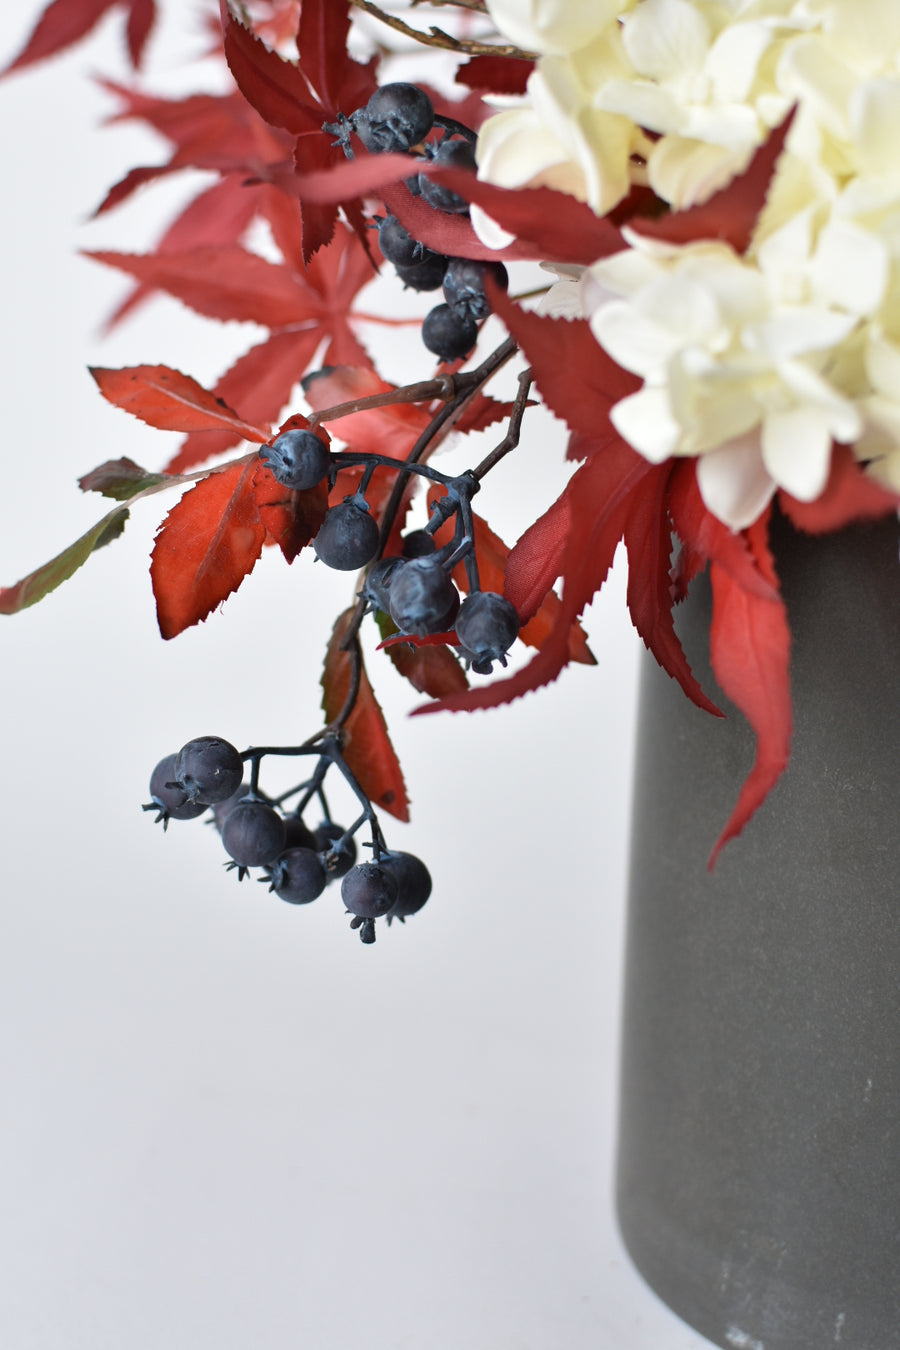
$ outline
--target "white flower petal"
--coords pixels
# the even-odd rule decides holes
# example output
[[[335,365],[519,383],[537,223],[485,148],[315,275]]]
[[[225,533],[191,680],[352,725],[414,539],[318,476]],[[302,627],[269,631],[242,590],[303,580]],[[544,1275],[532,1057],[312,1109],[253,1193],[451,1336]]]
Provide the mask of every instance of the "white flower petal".
[[[578,282],[571,279],[557,281],[542,298],[537,307],[537,313],[555,318],[580,319],[584,317],[581,305],[581,289]]]
[[[769,414],[764,420],[761,439],[763,459],[767,469],[779,486],[802,501],[812,501],[820,495],[827,481],[831,451],[831,431],[827,412],[820,408],[805,406]]]
[[[621,367],[645,378],[660,380],[664,379],[666,365],[681,345],[679,334],[627,302],[614,300],[604,305],[593,314],[590,320],[591,328],[598,342]]]
[[[617,0],[591,0],[587,3],[578,3],[573,0],[488,0],[487,7],[494,24],[505,37],[524,49],[547,53],[566,54],[588,44],[610,23],[614,21],[622,6]]]
[[[683,73],[702,66],[710,41],[710,28],[699,8],[685,0],[642,0],[641,4],[625,19],[623,31],[623,42],[628,55],[639,74],[659,80],[681,77]]]
[[[745,528],[754,522],[765,508],[775,491],[775,485],[763,462],[758,430],[725,443],[718,449],[700,457],[697,466],[697,482],[703,501],[712,514],[736,531]]]
[[[829,222],[820,234],[817,249],[810,267],[810,277],[816,297],[856,315],[873,313],[881,304],[887,284],[890,261],[886,244],[869,230],[865,230],[846,220],[837,219]]]
[[[681,429],[671,416],[666,390],[658,388],[646,387],[640,391],[619,401],[611,410],[611,420],[613,425],[631,446],[653,463],[661,463],[677,450]]]
[[[810,306],[797,307],[780,306],[765,320],[745,325],[741,331],[741,340],[748,351],[762,355],[774,362],[780,362],[810,352],[824,349],[840,343],[856,327],[857,317],[822,308]]]

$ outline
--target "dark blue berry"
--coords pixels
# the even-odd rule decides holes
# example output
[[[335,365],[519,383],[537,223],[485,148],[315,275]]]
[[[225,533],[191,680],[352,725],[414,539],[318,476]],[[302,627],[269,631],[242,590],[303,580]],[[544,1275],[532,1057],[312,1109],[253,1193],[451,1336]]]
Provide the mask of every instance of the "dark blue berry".
[[[387,913],[396,903],[399,893],[398,883],[393,873],[377,862],[361,863],[348,872],[343,879],[341,887],[341,896],[347,910],[361,919],[375,918]]]
[[[206,803],[190,799],[185,790],[174,781],[176,754],[171,754],[159,762],[152,773],[149,787],[151,802],[143,806],[143,810],[157,810],[156,823],[161,822],[165,830],[170,819],[183,820],[193,819],[204,813],[207,808]]]
[[[434,111],[430,98],[422,89],[410,83],[394,82],[383,86],[375,91],[364,108],[352,113],[350,121],[369,153],[405,152],[421,142],[428,134],[434,124]]]
[[[462,602],[456,622],[456,634],[477,673],[490,673],[494,659],[505,665],[506,654],[517,636],[520,626],[518,614],[511,602],[498,593],[478,591],[471,594]]]
[[[327,476],[331,463],[331,457],[327,446],[321,438],[308,429],[296,428],[285,432],[274,439],[271,445],[263,446],[259,452],[260,458],[268,465],[277,481],[292,490],[305,491],[319,484]]]
[[[354,866],[357,856],[357,849],[355,841],[351,836],[339,848],[335,847],[345,832],[343,827],[334,822],[328,821],[321,824],[314,832],[316,850],[322,855],[327,871],[329,881],[341,878]]]
[[[328,877],[322,860],[316,852],[306,847],[290,847],[281,853],[268,869],[269,889],[287,903],[296,904],[307,904],[319,897],[326,887]]]
[[[508,286],[508,275],[502,263],[488,263],[470,259],[455,258],[450,260],[443,279],[443,291],[446,302],[455,311],[467,315],[473,320],[480,321],[486,318],[490,312],[490,304],[487,297],[484,284],[485,276],[489,274],[504,291]]]
[[[398,277],[406,287],[422,292],[437,290],[442,285],[447,265],[447,257],[436,253],[431,253],[421,261],[410,266],[396,266],[395,270]]]
[[[442,624],[457,598],[456,588],[439,563],[432,557],[405,560],[403,567],[392,576],[390,592],[390,615],[400,631],[405,633],[424,634],[445,631]]]
[[[328,566],[337,570],[355,570],[364,566],[372,559],[377,551],[379,542],[379,529],[377,523],[370,514],[364,498],[357,494],[330,508],[313,542],[313,547],[318,558]]]
[[[432,879],[426,866],[417,856],[404,852],[392,851],[382,855],[381,864],[394,874],[398,883],[398,898],[388,915],[388,924],[393,919],[403,919],[419,911],[429,898],[432,888]]]
[[[426,317],[422,326],[422,340],[427,349],[444,361],[452,361],[467,355],[475,345],[478,335],[477,325],[470,315],[454,310],[447,304],[441,304],[432,309]]]
[[[228,814],[223,824],[221,834],[223,846],[242,874],[246,868],[271,865],[284,849],[285,841],[285,829],[283,820],[277,810],[261,799],[248,797],[236,805]]]
[[[177,753],[174,766],[174,780],[183,790],[189,799],[210,805],[224,800],[233,795],[241,785],[243,773],[243,761],[235,747],[220,737],[200,737],[189,742]]]
[[[429,147],[430,156],[436,166],[458,168],[474,171],[476,167],[475,151],[471,141],[464,139],[445,139],[433,148]],[[469,210],[469,204],[463,197],[450,189],[434,181],[426,174],[419,174],[420,195],[435,209],[452,214],[466,214]]]

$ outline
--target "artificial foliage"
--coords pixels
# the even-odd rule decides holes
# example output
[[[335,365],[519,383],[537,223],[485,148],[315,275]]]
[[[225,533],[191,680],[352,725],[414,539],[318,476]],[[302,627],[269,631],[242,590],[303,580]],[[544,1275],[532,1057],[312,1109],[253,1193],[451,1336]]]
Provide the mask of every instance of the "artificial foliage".
[[[554,681],[570,662],[594,662],[578,619],[625,547],[629,615],[648,650],[701,710],[722,715],[689,670],[673,617],[695,577],[708,569],[713,594],[710,659],[719,686],[756,732],[756,757],[711,843],[710,862],[750,821],[790,761],[790,626],[767,536],[773,511],[814,535],[897,513],[900,485],[891,372],[900,369],[892,228],[900,169],[889,162],[880,123],[900,99],[896,75],[839,46],[851,4],[739,3],[728,10],[682,0],[535,5],[522,0],[456,0],[430,25],[416,3],[387,10],[364,0],[225,0],[205,13],[211,59],[227,65],[228,92],[171,99],[153,94],[139,72],[157,7],[149,0],[52,0],[5,75],[54,56],[81,39],[110,8],[120,10],[135,79],[105,86],[117,112],[161,132],[172,150],[165,163],[137,166],[109,190],[97,213],[111,212],[141,187],[191,168],[215,174],[144,254],[103,251],[89,255],[131,282],[110,327],[159,291],[213,321],[251,320],[268,331],[208,388],[165,364],[91,370],[100,396],[147,424],[185,437],[161,469],[111,458],[83,476],[79,486],[116,502],[95,527],[43,567],[0,591],[0,612],[11,615],[40,600],[122,532],[135,499],[174,492],[156,535],[149,569],[160,632],[167,641],[211,617],[274,546],[289,565],[305,549],[348,575],[347,600],[322,659],[323,726],[298,745],[237,750],[220,737],[200,738],[156,766],[148,806],[164,824],[212,812],[237,875],[258,868],[281,899],[306,904],[335,881],[361,938],[422,908],[432,884],[421,861],[389,848],[378,813],[409,819],[408,789],[374,690],[389,666],[421,696],[416,714],[491,708]],[[566,426],[572,473],[563,491],[510,547],[476,508],[483,480],[516,451],[522,423],[540,401]],[[408,385],[390,384],[360,337],[359,320],[399,321],[361,309],[359,294],[379,270],[421,295],[422,361]],[[459,476],[442,472],[437,454],[446,437],[493,430],[496,445]],[[864,71],[845,97],[845,125],[821,112],[825,73],[843,61]],[[270,798],[260,783],[266,758],[288,756],[312,769],[292,791]],[[349,783],[360,813],[347,827],[333,822],[323,786],[328,773]],[[392,38],[420,43],[417,84],[392,78]],[[374,620],[381,636],[380,669],[366,671],[358,632]],[[518,375],[514,399],[497,398],[491,381],[509,367]],[[508,335],[491,351],[480,334],[491,313]],[[367,50],[353,19],[363,11],[382,37]],[[532,285],[511,289],[506,265],[531,264]],[[427,503],[427,529],[408,524],[415,497]],[[273,245],[265,256],[250,245],[261,222]],[[839,281],[841,259],[858,272],[857,291]],[[521,642],[531,654],[507,672],[507,653]],[[314,808],[324,817],[316,832],[303,819]],[[866,23],[885,7],[866,0]]]

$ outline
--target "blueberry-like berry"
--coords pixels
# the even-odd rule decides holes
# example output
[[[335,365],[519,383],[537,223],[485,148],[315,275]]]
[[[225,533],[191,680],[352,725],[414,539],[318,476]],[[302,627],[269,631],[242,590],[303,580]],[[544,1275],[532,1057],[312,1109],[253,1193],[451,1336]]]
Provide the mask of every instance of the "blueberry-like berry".
[[[364,108],[352,113],[350,121],[369,153],[406,152],[423,140],[431,130],[434,122],[434,110],[430,98],[422,89],[410,83],[394,82],[383,86],[375,91]]]
[[[307,904],[319,897],[325,889],[328,878],[324,864],[316,852],[306,847],[290,847],[281,853],[268,869],[269,889],[287,903],[296,904]]]
[[[301,816],[292,812],[284,817],[285,840],[284,849],[301,848],[317,851],[318,846],[313,833],[304,822]]]
[[[223,846],[242,875],[247,868],[271,865],[284,849],[285,841],[285,828],[283,820],[277,810],[261,799],[249,797],[238,803],[228,814],[223,824],[221,834]]]
[[[395,905],[399,894],[399,887],[395,875],[384,866],[374,862],[361,863],[348,872],[343,879],[341,887],[341,896],[347,910],[361,919],[373,919],[385,914]]]
[[[474,146],[468,139],[445,139],[432,149],[429,145],[429,154],[436,166],[469,170],[473,171],[477,168]],[[453,214],[466,214],[469,210],[469,204],[463,197],[446,187],[432,180],[425,174],[419,174],[419,184],[421,195],[434,209]]]
[[[389,613],[391,581],[398,568],[403,566],[405,559],[398,556],[382,557],[373,563],[366,575],[363,593],[372,606],[384,613]]]
[[[388,924],[395,918],[401,921],[420,910],[429,898],[432,888],[432,879],[426,866],[417,856],[404,852],[392,851],[382,855],[381,864],[393,873],[397,880],[399,889],[397,900],[387,916]]]
[[[507,653],[518,634],[520,625],[517,611],[510,601],[496,592],[478,591],[468,595],[462,603],[456,622],[456,634],[476,673],[490,673],[493,660],[499,660],[504,666]]]
[[[409,266],[395,266],[396,274],[406,287],[422,292],[433,291],[441,287],[447,266],[448,261],[445,256],[437,253],[429,253],[424,259]]]
[[[377,551],[379,542],[379,529],[377,523],[371,515],[364,498],[357,494],[328,510],[313,543],[316,556],[328,566],[337,570],[355,570],[364,566],[371,561]]]
[[[485,292],[485,276],[489,275],[504,291],[508,286],[508,274],[502,263],[488,263],[470,259],[452,258],[443,277],[443,291],[446,302],[454,311],[464,314],[477,321],[485,319],[490,312],[490,303]]]
[[[319,484],[327,476],[331,463],[331,457],[327,445],[319,436],[307,429],[296,428],[287,431],[276,437],[270,445],[264,446],[259,451],[260,458],[268,465],[277,481],[292,490],[305,491]]]
[[[212,805],[233,795],[241,785],[243,773],[243,761],[235,747],[220,737],[200,737],[189,742],[176,754],[173,779],[190,800]]]
[[[455,310],[445,303],[432,308],[423,323],[421,333],[424,346],[443,361],[451,361],[464,357],[474,346],[477,340],[478,330],[476,322],[470,315]]]
[[[404,558],[415,558],[424,557],[434,553],[436,546],[433,535],[424,529],[411,531],[402,538],[402,551]]]
[[[457,596],[456,588],[440,564],[431,557],[406,560],[404,565],[392,578],[390,593],[390,615],[400,631],[405,633],[424,634],[445,631],[442,625]]]
[[[151,802],[143,806],[143,810],[157,810],[156,823],[161,822],[165,830],[170,819],[181,820],[193,819],[204,813],[207,808],[206,803],[190,799],[184,789],[174,781],[176,755],[173,753],[159,762],[152,773],[149,787]]]
[[[421,262],[425,256],[431,253],[423,244],[413,238],[394,215],[388,214],[379,222],[378,231],[379,246],[386,261],[401,267],[409,267]]]
[[[357,849],[355,841],[351,836],[338,851],[334,849],[335,844],[341,839],[345,832],[343,827],[334,822],[328,821],[321,824],[314,832],[316,850],[323,855],[329,881],[344,877],[356,863]]]

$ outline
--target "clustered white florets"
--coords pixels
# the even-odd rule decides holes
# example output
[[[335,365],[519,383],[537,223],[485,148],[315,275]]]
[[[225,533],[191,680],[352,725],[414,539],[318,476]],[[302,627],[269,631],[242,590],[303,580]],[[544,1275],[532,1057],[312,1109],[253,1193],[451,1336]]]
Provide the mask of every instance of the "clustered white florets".
[[[872,474],[896,491],[900,483],[900,3],[888,0],[487,0],[491,15],[502,34],[540,56],[524,99],[485,122],[478,145],[479,176],[504,186],[548,185],[570,193],[603,215],[642,181],[678,210],[704,200],[734,177],[793,106],[797,112],[751,247],[743,258],[722,243],[663,245],[627,233],[629,248],[555,287],[545,311],[588,316],[595,338],[619,364],[643,378],[643,388],[614,407],[613,424],[634,447],[654,462],[675,455],[701,456],[697,475],[707,507],[736,530],[755,520],[778,486],[802,500],[815,500],[827,480],[832,442],[849,443]],[[478,214],[476,224],[490,243],[500,241],[492,222]]]

